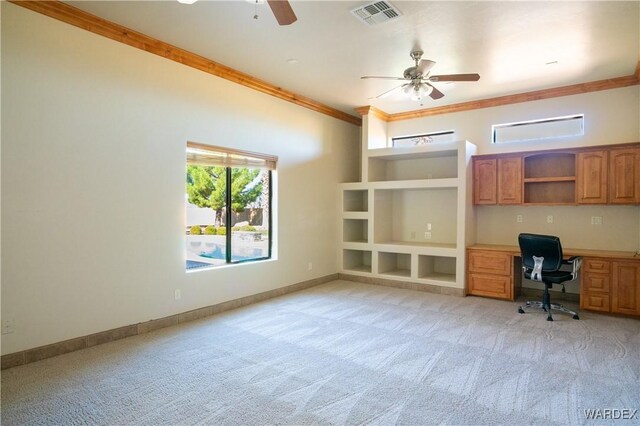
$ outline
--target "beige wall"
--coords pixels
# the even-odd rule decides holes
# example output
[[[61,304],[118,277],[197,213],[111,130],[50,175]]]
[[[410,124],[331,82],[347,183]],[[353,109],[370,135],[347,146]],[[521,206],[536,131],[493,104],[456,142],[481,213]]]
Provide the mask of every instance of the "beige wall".
[[[2,318],[13,318],[15,332],[1,336],[3,354],[202,307],[329,274],[337,271],[336,187],[339,182],[358,180],[359,128],[62,23],[2,1]],[[187,273],[184,264],[184,198],[185,144],[187,140],[277,155],[280,159],[277,180],[277,260]],[[180,288],[183,299],[174,301],[174,290]]]
[[[408,135],[445,130],[454,130],[456,139],[469,141],[478,146],[478,154],[521,151],[635,142],[640,141],[640,85],[623,88],[502,106],[387,123],[389,137],[404,135]],[[585,114],[585,134],[579,137],[563,138],[532,142],[520,142],[497,144],[491,144],[491,125],[497,124],[569,115],[574,114]],[[461,84],[456,90],[464,90]]]

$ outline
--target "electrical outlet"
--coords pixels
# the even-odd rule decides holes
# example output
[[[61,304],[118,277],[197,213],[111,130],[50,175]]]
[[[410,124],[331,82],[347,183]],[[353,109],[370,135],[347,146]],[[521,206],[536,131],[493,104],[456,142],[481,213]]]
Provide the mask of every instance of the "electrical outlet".
[[[308,271],[311,271],[313,269],[313,265],[312,262],[308,262]]]
[[[432,233],[428,231],[424,233],[425,240],[426,239],[431,239],[432,237]]]
[[[516,217],[516,222],[519,223],[523,223],[523,215],[519,214]]]
[[[1,334],[10,334],[14,332],[14,322],[13,318],[2,319],[2,327]]]
[[[592,216],[591,219],[591,224],[594,225],[602,225],[603,221],[603,217],[601,216]]]
[[[176,300],[180,300],[181,298],[181,290],[179,289],[175,289],[174,292],[174,299]]]
[[[551,224],[555,222],[554,221],[553,215],[548,215],[547,218],[547,223]]]

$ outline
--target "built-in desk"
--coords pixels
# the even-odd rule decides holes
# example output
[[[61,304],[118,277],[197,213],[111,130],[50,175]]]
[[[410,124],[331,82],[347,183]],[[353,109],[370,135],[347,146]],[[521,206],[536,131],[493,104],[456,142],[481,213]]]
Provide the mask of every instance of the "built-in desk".
[[[593,311],[640,316],[640,257],[635,252],[577,249],[562,249],[565,256],[581,256],[583,260],[580,278],[580,308]],[[467,269],[466,294],[509,300],[515,300],[520,294],[522,279],[520,252],[519,246],[479,244],[467,247]]]

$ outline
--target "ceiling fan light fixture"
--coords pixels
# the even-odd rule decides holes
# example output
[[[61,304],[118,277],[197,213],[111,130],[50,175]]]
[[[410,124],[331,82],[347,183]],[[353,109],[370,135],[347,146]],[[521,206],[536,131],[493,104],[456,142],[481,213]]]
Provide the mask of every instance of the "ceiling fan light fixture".
[[[411,97],[412,100],[416,101],[420,101],[425,97],[429,95],[433,90],[431,86],[421,83],[414,86],[412,86],[412,89],[410,93]]]

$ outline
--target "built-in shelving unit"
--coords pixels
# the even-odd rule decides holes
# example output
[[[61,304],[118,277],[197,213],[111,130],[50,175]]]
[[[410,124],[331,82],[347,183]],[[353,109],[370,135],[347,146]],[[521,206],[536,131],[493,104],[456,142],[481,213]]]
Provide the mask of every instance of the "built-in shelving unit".
[[[576,155],[572,153],[558,153],[550,154],[543,153],[524,156],[524,204],[576,204]]]
[[[470,235],[474,235],[471,205],[471,155],[475,154],[476,146],[466,141],[438,143],[408,147],[384,147],[380,135],[374,140],[365,136],[370,134],[366,115],[363,123],[362,182],[340,184],[339,192],[339,224],[341,247],[339,256],[340,272],[347,274],[383,278],[433,286],[456,288],[463,292],[465,275],[465,248]],[[393,135],[384,135],[388,145]]]

